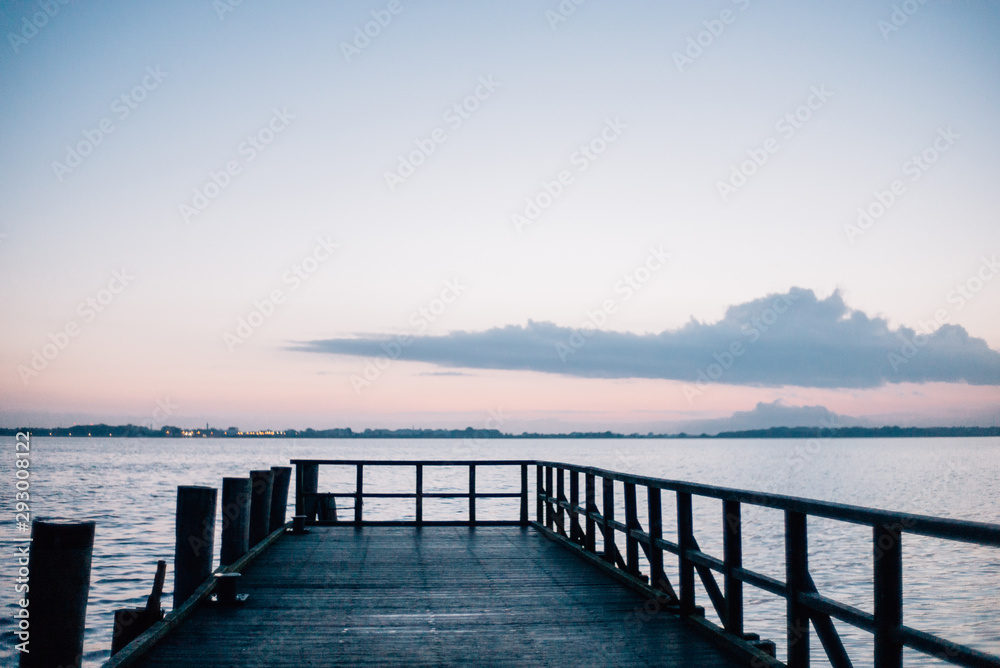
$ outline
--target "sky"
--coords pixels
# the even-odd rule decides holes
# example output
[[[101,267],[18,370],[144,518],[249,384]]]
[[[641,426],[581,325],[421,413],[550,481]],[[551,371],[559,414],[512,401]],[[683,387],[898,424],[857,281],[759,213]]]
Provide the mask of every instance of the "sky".
[[[810,423],[830,414],[862,424],[993,425],[1000,415],[1000,193],[1000,10],[995,2],[924,0],[820,3],[744,0],[674,3],[593,0],[474,2],[282,2],[213,0],[143,3],[43,0],[0,4],[0,305],[0,426],[61,426],[94,422],[253,428],[496,427],[505,431],[670,430],[706,424]]]

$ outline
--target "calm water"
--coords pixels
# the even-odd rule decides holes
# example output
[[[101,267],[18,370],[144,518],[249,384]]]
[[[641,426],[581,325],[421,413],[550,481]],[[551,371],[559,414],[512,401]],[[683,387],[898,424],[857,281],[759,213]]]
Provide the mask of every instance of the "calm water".
[[[455,459],[536,458],[590,465],[648,475],[913,512],[1000,523],[1000,439],[774,440],[561,440],[485,441],[465,440],[238,440],[32,439],[32,504],[34,513],[97,521],[84,665],[97,666],[109,656],[113,609],[145,604],[158,558],[172,563],[174,502],[178,484],[221,485],[221,477],[246,475],[249,470],[287,464],[292,457],[391,459]],[[1000,551],[909,537],[904,542],[905,624],[1000,654]],[[810,569],[821,593],[871,612],[871,530],[810,518]],[[748,507],[744,511],[745,566],[783,579],[782,514]],[[9,509],[3,519],[3,576],[0,660],[14,665],[13,626],[15,557],[13,548],[14,438],[5,438],[3,460]],[[783,601],[747,586],[747,630],[776,641],[783,655]],[[703,550],[721,556],[721,503],[695,500],[695,533]],[[366,469],[366,491],[412,489],[412,469]],[[870,636],[837,623],[856,665],[871,665]],[[426,472],[425,490],[463,490],[467,484],[465,469]],[[513,469],[478,474],[479,491],[516,491],[520,479]],[[320,491],[353,490],[351,471],[322,469]],[[464,503],[443,501],[425,504],[426,519],[463,517]],[[412,516],[412,501],[403,507],[372,503],[365,508],[366,516]],[[479,515],[516,517],[516,506],[480,501]],[[906,666],[948,665],[934,659],[908,652]],[[664,494],[664,518],[673,514],[672,499]],[[172,587],[169,570],[164,604],[169,606]],[[819,666],[822,651],[814,637],[813,656]],[[699,591],[699,603],[711,608],[703,591]],[[666,574],[676,583],[674,561]]]

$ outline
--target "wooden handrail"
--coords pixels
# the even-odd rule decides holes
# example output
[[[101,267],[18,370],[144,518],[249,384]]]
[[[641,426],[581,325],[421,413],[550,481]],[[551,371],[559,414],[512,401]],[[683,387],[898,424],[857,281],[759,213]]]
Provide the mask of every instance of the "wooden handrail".
[[[902,538],[905,533],[992,547],[1000,546],[1000,525],[948,519],[620,473],[592,467],[541,461],[535,464],[548,480],[565,473],[587,476],[588,498],[583,508],[575,498],[569,501],[546,485],[538,487],[539,515],[544,505],[547,518],[564,509],[574,518],[580,514],[604,533],[603,545],[599,551],[591,533],[567,537],[547,529],[550,538],[569,542],[621,572],[621,577],[641,588],[647,579],[651,587],[677,603],[678,614],[697,617],[703,614],[695,599],[695,576],[696,572],[723,624],[724,633],[737,639],[750,638],[743,631],[743,584],[754,586],[787,599],[787,658],[789,668],[806,668],[810,665],[809,634],[813,628],[828,659],[835,668],[853,666],[832,619],[836,619],[873,634],[876,668],[901,668],[904,646],[958,665],[1000,667],[1000,657],[903,625]],[[872,527],[874,587],[874,615],[820,595],[811,577],[808,562],[808,517],[813,516]],[[742,567],[742,504],[784,510],[785,519],[785,582]],[[692,500],[695,496],[723,501],[723,560],[702,552],[694,537]],[[663,539],[660,499],[663,490],[676,493],[677,542]],[[662,550],[677,555],[680,578],[678,595],[662,571]],[[649,504],[649,531],[643,530],[636,516],[635,487],[645,487]],[[616,482],[621,482],[626,519],[624,524],[615,520]],[[647,552],[648,576],[637,572],[637,545]],[[627,559],[621,560],[614,537],[615,530],[624,533]],[[603,513],[594,502],[595,479],[601,478]],[[713,571],[724,577],[724,591],[717,583]]]
[[[350,524],[358,526],[374,524],[476,526],[499,525],[528,525],[528,466],[534,464],[533,460],[333,460],[293,459],[290,463],[296,466],[296,514],[305,515],[307,524],[339,525]],[[379,466],[396,467],[412,467],[416,476],[413,492],[365,492],[365,469]],[[424,490],[424,471],[426,467],[464,467],[468,469],[468,492],[428,492]],[[516,467],[520,468],[520,490],[516,492],[479,491],[476,485],[476,468],[489,466]],[[364,499],[413,499],[415,506],[414,520],[364,520]],[[438,521],[425,519],[424,499],[468,499],[468,521]],[[351,491],[318,492],[318,470],[320,466],[344,466],[356,468],[355,489]],[[476,499],[519,498],[520,513],[518,520],[481,520],[476,517]],[[354,521],[315,520],[315,499],[320,496],[339,498],[352,498],[354,502]]]

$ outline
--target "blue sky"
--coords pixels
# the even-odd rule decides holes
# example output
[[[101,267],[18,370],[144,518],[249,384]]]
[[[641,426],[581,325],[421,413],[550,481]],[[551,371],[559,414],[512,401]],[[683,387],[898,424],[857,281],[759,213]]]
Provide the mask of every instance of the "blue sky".
[[[1000,14],[990,2],[705,2],[673,6],[650,2],[496,2],[214,3],[208,0],[164,5],[7,2],[0,11],[3,124],[0,128],[0,299],[11,316],[0,334],[0,418],[4,423],[145,420],[165,398],[177,406],[172,420],[263,426],[474,424],[501,406],[528,428],[665,425],[718,417],[777,401],[887,421],[991,422],[1000,404],[1000,281],[992,281],[1000,240],[997,156],[1000,152]],[[580,368],[604,367],[598,376],[567,371],[554,338],[540,359],[523,339],[504,343],[523,364],[491,364],[491,330],[528,331],[537,324],[568,337],[593,325],[617,345],[610,361],[591,343],[573,350]],[[733,342],[749,343],[740,329],[778,296],[809,290],[818,304],[841,304],[829,318],[787,317],[710,383],[689,390]],[[675,373],[624,370],[661,363],[628,337],[663,339]],[[907,357],[906,339],[926,329],[933,342]],[[699,326],[722,336],[680,346]],[[429,340],[445,345],[437,358],[418,354]],[[418,336],[394,355],[380,344]],[[471,355],[447,345],[457,337],[473,342]],[[815,377],[824,366],[838,368],[839,381]]]

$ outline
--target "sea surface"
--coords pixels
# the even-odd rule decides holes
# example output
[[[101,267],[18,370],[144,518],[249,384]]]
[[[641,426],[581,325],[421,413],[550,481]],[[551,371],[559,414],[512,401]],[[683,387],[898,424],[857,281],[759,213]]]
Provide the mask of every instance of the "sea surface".
[[[32,437],[30,456],[32,516],[55,516],[97,522],[84,655],[85,666],[99,666],[110,654],[113,609],[143,605],[151,586],[157,559],[169,561],[163,606],[171,604],[174,512],[177,485],[220,485],[223,476],[244,476],[249,470],[285,465],[293,458],[390,459],[548,459],[666,478],[923,514],[1000,523],[1000,438],[923,439],[719,440],[526,440],[88,439]],[[905,624],[1000,655],[1000,550],[907,536],[903,542]],[[871,529],[811,517],[809,521],[810,570],[821,594],[872,611],[872,558]],[[14,438],[4,438],[2,485],[7,509],[2,518],[0,664],[16,665],[14,627],[16,560],[15,489]],[[783,525],[780,511],[744,507],[744,566],[783,579]],[[784,656],[784,600],[746,586],[746,629],[778,642],[779,656]],[[721,502],[695,499],[695,533],[702,549],[721,558]],[[413,470],[370,467],[365,472],[366,491],[411,491]],[[468,482],[466,469],[425,470],[425,491],[465,491]],[[516,469],[479,470],[477,491],[518,491],[520,478]],[[872,666],[871,635],[837,623],[856,666]],[[366,518],[413,518],[412,501],[373,501],[365,506]],[[464,518],[465,500],[425,501],[425,519]],[[353,470],[321,470],[320,491],[353,491]],[[478,516],[516,518],[517,502],[480,500]],[[904,661],[908,667],[949,665],[908,650]],[[664,493],[664,534],[674,530],[672,494]],[[813,665],[826,665],[821,646],[813,635]],[[667,574],[676,585],[676,559],[669,555]],[[697,599],[715,618],[703,589]]]

